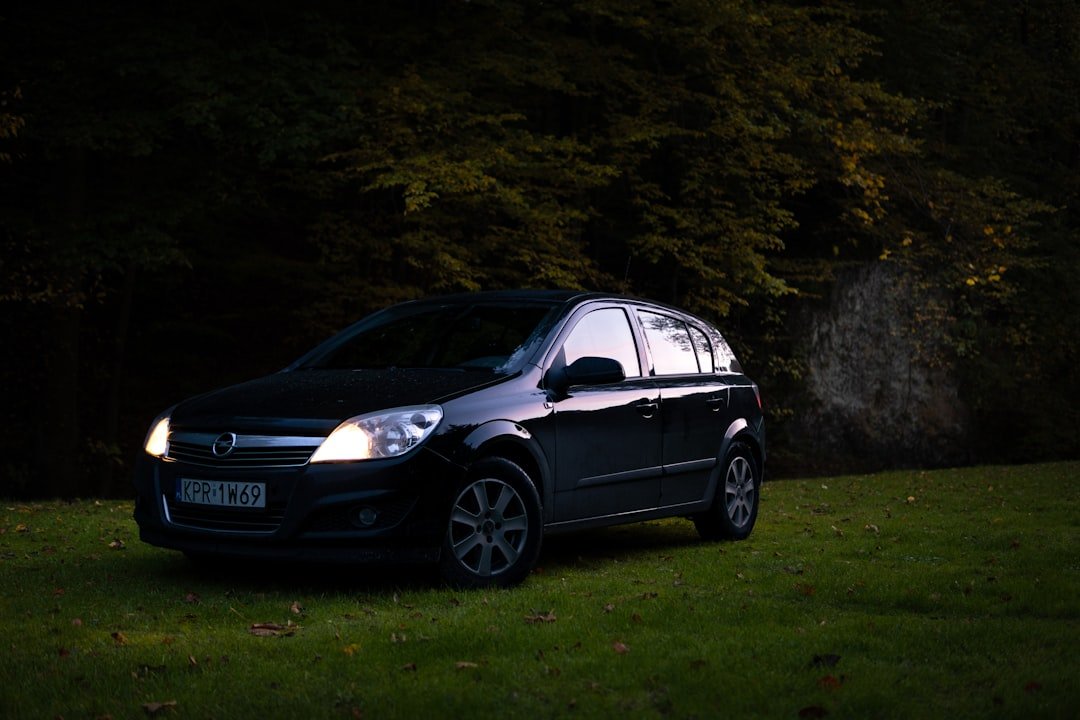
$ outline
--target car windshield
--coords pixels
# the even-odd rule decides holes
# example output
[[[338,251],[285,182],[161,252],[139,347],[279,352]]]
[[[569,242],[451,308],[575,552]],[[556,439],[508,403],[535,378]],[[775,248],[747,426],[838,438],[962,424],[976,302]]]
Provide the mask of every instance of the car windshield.
[[[545,303],[513,304],[479,304],[403,305],[377,314],[328,342],[325,351],[316,353],[301,367],[329,369],[406,368],[451,368],[492,372],[510,372],[544,335],[555,314],[555,306]]]

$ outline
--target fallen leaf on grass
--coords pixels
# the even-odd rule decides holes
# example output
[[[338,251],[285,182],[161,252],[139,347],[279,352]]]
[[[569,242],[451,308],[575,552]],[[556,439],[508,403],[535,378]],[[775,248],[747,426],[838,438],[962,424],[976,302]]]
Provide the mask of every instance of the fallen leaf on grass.
[[[553,610],[550,610],[547,614],[538,613],[525,617],[525,622],[530,624],[551,623],[556,622],[557,618]]]
[[[400,670],[405,671],[413,672],[417,671],[417,664],[413,661],[402,666]]]
[[[476,668],[480,666],[477,663],[469,661],[459,661],[455,663],[455,668],[459,670],[465,669]]]
[[[188,655],[188,662],[190,667],[196,667],[198,666],[198,662],[196,658],[192,655]]]
[[[24,533],[28,532],[28,528],[25,524],[21,524],[16,525],[15,530],[18,533]]]
[[[355,643],[351,643],[342,649],[345,654],[350,657],[355,655],[361,648],[360,644]]]
[[[817,589],[812,585],[802,583],[798,583],[793,587],[801,594],[807,597],[810,597],[814,595]]]
[[[155,715],[166,709],[169,709],[177,707],[177,701],[173,700],[168,701],[144,703],[142,706],[145,712],[149,715]]]
[[[125,544],[121,539],[116,539],[109,543],[109,548],[116,550],[121,550],[126,548]]]
[[[290,622],[286,625],[282,625],[274,623],[258,623],[252,624],[249,630],[250,634],[257,636],[264,637],[293,636],[300,626]]]
[[[117,631],[110,634],[114,641],[116,646],[124,646],[127,642],[127,637],[121,632]]]
[[[836,677],[832,675],[826,675],[818,680],[818,684],[824,689],[832,691],[837,690],[844,684],[844,676]]]
[[[298,601],[294,601],[290,606],[290,612],[294,614],[299,615],[303,613],[304,609]]]
[[[609,603],[604,606],[603,611],[605,613],[609,613],[613,612],[615,608],[614,604]]]
[[[631,650],[627,645],[620,641],[615,641],[612,646],[612,648],[616,653],[621,655],[626,654]]]
[[[196,593],[192,592],[189,592],[184,596],[183,601],[188,604],[198,604],[201,600],[200,596]]]
[[[841,656],[834,654],[825,654],[821,655],[814,655],[810,664],[815,667],[827,667],[831,668],[836,666],[841,659]]]

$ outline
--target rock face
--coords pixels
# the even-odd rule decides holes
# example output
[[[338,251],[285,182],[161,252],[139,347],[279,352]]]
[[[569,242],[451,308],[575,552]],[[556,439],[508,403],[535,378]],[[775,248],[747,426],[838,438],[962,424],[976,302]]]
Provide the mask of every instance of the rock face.
[[[807,468],[857,467],[861,468],[931,466],[962,463],[968,459],[967,440],[970,428],[969,414],[961,403],[957,386],[948,367],[934,358],[933,344],[919,324],[926,322],[928,299],[916,293],[898,269],[882,262],[845,272],[838,278],[828,307],[808,313],[799,348],[807,369],[805,378],[808,406],[795,416],[793,434],[802,455],[809,452]]]

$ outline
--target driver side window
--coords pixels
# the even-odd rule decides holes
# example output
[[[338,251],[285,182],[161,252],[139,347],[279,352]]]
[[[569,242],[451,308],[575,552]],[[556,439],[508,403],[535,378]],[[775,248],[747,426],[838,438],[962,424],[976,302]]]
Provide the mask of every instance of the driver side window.
[[[563,345],[565,362],[568,366],[581,357],[604,357],[617,360],[622,366],[626,377],[641,377],[641,370],[637,351],[629,321],[625,312],[618,308],[606,308],[593,311],[582,318],[573,329]]]

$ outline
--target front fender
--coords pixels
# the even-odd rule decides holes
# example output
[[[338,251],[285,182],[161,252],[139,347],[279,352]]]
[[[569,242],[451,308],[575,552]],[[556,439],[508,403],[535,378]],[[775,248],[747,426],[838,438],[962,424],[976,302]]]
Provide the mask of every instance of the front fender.
[[[536,438],[522,424],[507,420],[493,420],[482,424],[471,430],[462,442],[454,458],[455,462],[466,466],[478,459],[491,455],[501,456],[518,464],[531,476],[538,485],[538,490],[546,514],[552,506],[552,495],[554,485],[551,481],[551,468],[545,453]]]

